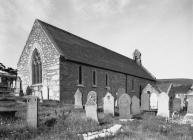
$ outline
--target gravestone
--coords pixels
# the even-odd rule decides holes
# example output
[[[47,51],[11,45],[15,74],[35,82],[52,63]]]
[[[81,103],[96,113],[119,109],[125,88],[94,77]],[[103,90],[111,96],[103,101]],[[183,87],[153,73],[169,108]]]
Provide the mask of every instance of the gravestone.
[[[121,95],[127,92],[125,90],[124,88],[119,88],[117,92],[116,93],[117,98],[116,96],[115,106],[119,107],[118,106],[120,105],[118,105],[118,101]]]
[[[42,91],[43,100],[49,100],[49,93],[48,86],[43,86]]]
[[[173,113],[175,111],[180,111],[181,107],[181,99],[177,98],[174,98],[172,102],[172,109]]]
[[[150,109],[154,109],[153,110],[158,108],[158,95],[155,93],[151,93],[150,96]]]
[[[97,122],[98,122],[97,106],[97,96],[96,92],[92,91],[91,90],[88,94],[87,99],[87,101],[85,105],[86,117],[91,119]]]
[[[121,119],[130,119],[131,118],[130,107],[131,103],[131,99],[129,95],[125,93],[121,95],[118,101],[119,107],[119,115]]]
[[[187,98],[188,103],[187,110],[188,115],[189,114],[193,114],[193,95],[189,95]]]
[[[18,94],[20,93],[21,89],[21,79],[18,77],[17,77],[15,85],[15,93]]]
[[[136,98],[138,97],[134,95],[132,98],[132,102],[131,106],[132,114],[135,114],[133,115],[138,114],[140,113],[140,107],[139,98]]]
[[[36,97],[32,97],[29,99],[27,99],[27,116],[26,114],[27,118],[27,120],[26,118],[28,126],[33,128],[37,128],[38,124],[38,98]]]
[[[159,93],[158,100],[158,109],[157,116],[161,116],[164,117],[169,118],[169,99],[168,95],[164,92],[163,91],[160,95]]]
[[[79,87],[75,93],[74,98],[75,99],[74,106],[76,108],[83,108],[82,103],[82,94],[79,89]]]
[[[150,93],[146,92],[143,92],[141,96],[141,110],[143,111],[151,109],[150,108]]]
[[[112,114],[114,117],[114,98],[111,93],[107,92],[104,98],[103,109],[105,114]]]

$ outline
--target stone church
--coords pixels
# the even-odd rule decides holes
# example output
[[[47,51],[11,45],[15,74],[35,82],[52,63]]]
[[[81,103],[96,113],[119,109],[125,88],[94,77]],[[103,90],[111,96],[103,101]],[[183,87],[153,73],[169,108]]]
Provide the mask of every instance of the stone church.
[[[136,49],[133,54],[133,59],[128,58],[115,52],[84,39],[63,30],[37,19],[36,19],[17,64],[18,74],[22,81],[22,87],[24,94],[29,89],[31,89],[32,93],[41,93],[44,99],[58,100],[70,104],[74,102],[74,94],[78,88],[83,93],[83,104],[85,104],[88,92],[92,90],[97,92],[98,96],[98,104],[102,103],[102,99],[109,88],[114,97],[118,89],[121,88],[125,88],[126,92],[131,96],[135,95],[140,98],[142,89],[144,87],[149,83],[153,85],[156,81],[155,77],[142,66],[141,61],[141,53]]]

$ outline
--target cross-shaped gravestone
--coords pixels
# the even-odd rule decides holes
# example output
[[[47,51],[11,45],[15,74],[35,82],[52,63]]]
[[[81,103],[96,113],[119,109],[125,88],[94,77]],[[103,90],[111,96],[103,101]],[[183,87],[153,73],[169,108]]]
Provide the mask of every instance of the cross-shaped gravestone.
[[[140,113],[140,109],[139,98],[136,98],[138,97],[134,95],[132,98],[132,102],[131,107],[132,113],[133,115],[138,114]]]
[[[172,109],[173,113],[175,111],[180,111],[181,107],[181,99],[177,98],[174,98],[172,102]]]
[[[168,95],[164,92],[163,91],[160,95],[159,93],[158,100],[158,107],[157,116],[161,116],[164,117],[169,118],[169,99]]]
[[[130,107],[131,103],[131,99],[129,95],[125,93],[121,95],[118,101],[119,107],[119,115],[121,119],[130,119],[131,118]]]
[[[27,118],[27,122],[28,126],[33,128],[37,128],[38,124],[38,98],[36,97],[30,97],[30,99],[27,99],[27,116],[26,114]]]
[[[75,101],[74,99],[75,103],[74,101],[74,107],[77,108],[83,108],[82,103],[82,94],[79,89],[79,87],[75,93],[74,97]]]
[[[104,98],[103,109],[105,114],[112,114],[114,117],[114,98],[111,93],[107,92]]]
[[[149,110],[150,108],[150,92],[142,92],[141,99],[141,108],[142,112],[144,110]]]
[[[97,106],[97,96],[96,92],[92,91],[91,90],[88,94],[87,99],[87,101],[85,105],[86,117],[96,121],[98,122]]]
[[[157,109],[158,103],[158,95],[155,93],[151,93],[150,96],[150,109]]]

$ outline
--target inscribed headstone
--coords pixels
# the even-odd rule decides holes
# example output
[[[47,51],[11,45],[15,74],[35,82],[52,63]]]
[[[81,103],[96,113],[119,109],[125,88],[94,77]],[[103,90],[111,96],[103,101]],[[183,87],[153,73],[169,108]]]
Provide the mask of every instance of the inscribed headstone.
[[[97,96],[96,92],[92,91],[91,90],[88,94],[87,99],[87,101],[85,105],[86,117],[96,121],[98,122],[97,106],[97,105],[96,101],[97,103]]]
[[[149,110],[150,108],[150,93],[146,92],[143,92],[141,96],[141,110]]]
[[[107,92],[104,98],[103,109],[105,114],[112,114],[114,117],[114,98],[111,93]]]
[[[181,107],[181,99],[177,98],[174,98],[172,102],[172,111],[180,111]]]
[[[157,109],[158,105],[158,94],[154,93],[151,93],[150,96],[150,109]]]
[[[90,100],[91,97],[92,99],[97,105],[97,93],[94,91],[90,91],[87,96],[87,101]]]
[[[164,117],[169,118],[169,99],[168,95],[164,92],[163,91],[160,95],[159,93],[158,100],[158,109],[157,116],[161,116]]]
[[[37,128],[38,122],[38,98],[36,97],[31,97],[31,98],[27,100],[27,122],[28,126],[33,128]]]
[[[193,95],[189,95],[187,98],[188,104],[187,109],[187,113],[192,114],[193,114]]]
[[[21,87],[21,80],[18,76],[16,80],[15,91],[16,93],[20,93]]]
[[[79,87],[75,93],[74,97],[75,101],[74,104],[75,108],[83,108],[82,103],[82,94],[79,89]]]
[[[118,101],[119,107],[119,115],[121,119],[127,119],[131,118],[130,111],[131,99],[129,95],[125,93],[121,95]]]
[[[138,114],[140,113],[140,101],[138,97],[134,95],[132,98],[132,102],[131,106],[132,114],[135,114],[133,115]]]

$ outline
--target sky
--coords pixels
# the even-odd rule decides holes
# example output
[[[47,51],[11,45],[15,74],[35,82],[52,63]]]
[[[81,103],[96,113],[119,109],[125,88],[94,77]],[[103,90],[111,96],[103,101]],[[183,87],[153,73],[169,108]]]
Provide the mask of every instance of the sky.
[[[137,49],[142,53],[142,63],[157,79],[168,78],[189,78],[193,79],[193,0],[26,0],[0,0],[0,62],[9,67],[17,68],[17,63],[24,47],[34,22],[37,18],[88,40],[131,58],[134,50]]]

